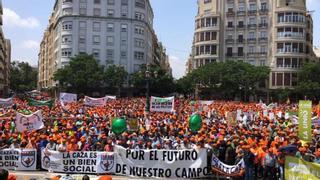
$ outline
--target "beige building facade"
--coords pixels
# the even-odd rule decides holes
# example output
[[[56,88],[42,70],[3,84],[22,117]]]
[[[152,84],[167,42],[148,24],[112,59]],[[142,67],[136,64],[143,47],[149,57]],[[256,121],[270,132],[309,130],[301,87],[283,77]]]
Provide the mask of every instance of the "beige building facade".
[[[313,52],[313,24],[311,15],[307,12],[305,0],[198,0],[198,14],[195,21],[196,26],[192,51],[192,68],[194,69],[205,65],[212,62],[219,62],[228,60],[241,61],[249,63],[256,66],[269,66],[271,70],[269,82],[268,83],[269,89],[288,88],[294,87],[297,83],[297,74],[303,63],[317,60],[316,59]]]
[[[2,1],[0,0],[0,98],[8,95],[9,85],[9,77],[11,58],[11,45],[10,40],[6,39],[5,38],[2,28],[3,22],[2,16],[3,14],[3,10]]]

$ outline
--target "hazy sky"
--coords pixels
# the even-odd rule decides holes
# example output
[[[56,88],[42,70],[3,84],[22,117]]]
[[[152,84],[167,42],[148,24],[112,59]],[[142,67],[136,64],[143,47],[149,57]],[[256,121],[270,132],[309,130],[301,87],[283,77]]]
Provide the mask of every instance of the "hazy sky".
[[[54,0],[3,0],[4,12],[4,24],[3,26],[5,37],[10,39],[12,44],[12,60],[27,61],[36,67],[39,48],[43,33],[48,23],[48,18],[51,14],[54,3]],[[196,0],[150,0],[155,14],[154,27],[160,41],[162,41],[165,46],[170,57],[170,61],[174,77],[178,78],[184,76],[185,67],[185,63],[191,51],[192,41],[194,30],[194,18],[196,14],[197,8]],[[320,0],[307,0],[309,9],[317,11],[313,13],[314,25],[314,44],[320,47]]]

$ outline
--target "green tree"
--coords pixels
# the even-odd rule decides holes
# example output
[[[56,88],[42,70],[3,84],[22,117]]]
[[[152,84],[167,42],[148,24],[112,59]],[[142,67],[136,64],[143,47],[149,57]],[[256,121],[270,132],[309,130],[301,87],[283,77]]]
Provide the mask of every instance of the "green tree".
[[[181,92],[194,92],[194,88],[198,88],[204,90],[214,93],[218,93],[226,99],[232,99],[236,95],[242,95],[247,101],[250,94],[254,95],[257,87],[257,84],[262,81],[267,79],[270,69],[266,67],[257,67],[244,62],[226,61],[227,62],[216,63],[212,63],[197,69],[188,74],[180,80],[178,80],[178,87]]]
[[[307,65],[306,63],[298,74],[298,86],[297,84],[296,90],[299,94],[303,96],[307,96],[312,98],[315,97],[319,97],[320,93],[320,63],[308,63]]]
[[[58,70],[54,75],[54,80],[59,81],[59,87],[70,92],[74,92],[78,94],[90,94],[97,91],[101,90],[103,83],[103,71],[104,67],[98,64],[98,62],[94,59],[92,55],[82,54],[71,58],[69,64],[63,68]]]
[[[175,85],[174,80],[172,76],[167,74],[166,72],[157,65],[150,65],[148,70],[151,77],[147,78],[146,75],[147,68],[144,64],[140,67],[140,71],[136,72],[131,75],[131,82],[134,86],[134,87],[145,91],[147,81],[149,81],[151,95],[166,96],[175,91]]]
[[[16,92],[20,93],[33,90],[36,89],[37,85],[37,72],[36,68],[32,68],[27,62],[21,62],[13,61],[10,66],[10,78],[9,76],[10,84],[10,89]]]
[[[121,92],[121,88],[125,82],[128,75],[128,74],[124,68],[125,67],[120,66],[112,65],[106,68],[104,72],[104,81],[107,88],[112,92],[110,93],[115,93],[115,89],[117,92],[119,96]]]

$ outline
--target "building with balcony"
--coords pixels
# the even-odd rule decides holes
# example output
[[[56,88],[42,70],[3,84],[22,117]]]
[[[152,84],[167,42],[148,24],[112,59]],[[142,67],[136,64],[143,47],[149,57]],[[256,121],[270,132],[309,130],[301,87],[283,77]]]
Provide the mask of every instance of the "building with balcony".
[[[53,80],[53,75],[56,70],[67,65],[71,57],[75,56],[82,53],[92,54],[97,61],[103,66],[116,65],[123,66],[129,74],[138,71],[141,65],[154,63],[155,58],[153,21],[154,15],[149,0],[56,0],[52,14],[50,18],[48,27],[44,34],[40,49],[38,60],[39,76],[38,85],[39,89],[54,87],[57,83]]]
[[[192,68],[194,69],[215,61],[224,61],[229,60],[246,62],[258,66],[269,66],[271,70],[270,77],[268,84],[269,89],[288,88],[294,87],[297,83],[297,73],[304,62],[317,61],[313,52],[313,23],[311,15],[307,12],[305,0],[226,0],[198,0],[198,5],[199,9],[196,18],[196,26],[192,50]],[[209,26],[211,21],[205,18],[217,18],[215,27]],[[210,35],[210,30],[214,31],[214,35]],[[215,35],[218,35],[215,39],[211,39]]]
[[[0,0],[0,98],[8,95],[9,85],[9,74],[10,70],[11,54],[11,45],[10,40],[6,39],[5,38],[2,28],[3,22],[2,16],[3,14],[3,10],[2,1]]]

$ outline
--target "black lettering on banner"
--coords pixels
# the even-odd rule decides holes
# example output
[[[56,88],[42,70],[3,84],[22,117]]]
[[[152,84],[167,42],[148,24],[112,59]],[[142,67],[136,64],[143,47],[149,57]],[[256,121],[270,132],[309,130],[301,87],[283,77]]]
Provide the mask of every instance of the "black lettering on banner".
[[[122,174],[124,174],[125,176],[126,172],[127,166],[125,163],[122,168],[123,169]]]
[[[180,178],[180,176],[178,172],[179,172],[180,168],[177,168],[175,172],[175,176],[179,178]]]
[[[160,168],[159,169],[159,176],[157,177],[164,177],[164,170]]]
[[[192,158],[193,160],[197,160],[198,159],[198,155],[197,151],[193,150],[191,153]]]

